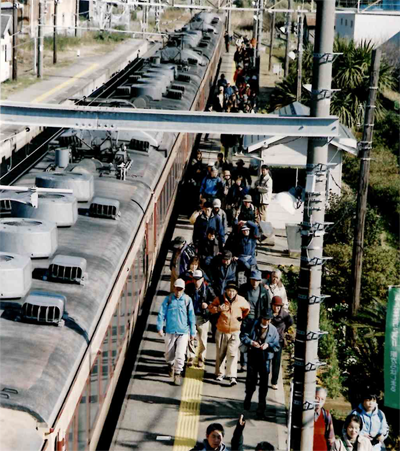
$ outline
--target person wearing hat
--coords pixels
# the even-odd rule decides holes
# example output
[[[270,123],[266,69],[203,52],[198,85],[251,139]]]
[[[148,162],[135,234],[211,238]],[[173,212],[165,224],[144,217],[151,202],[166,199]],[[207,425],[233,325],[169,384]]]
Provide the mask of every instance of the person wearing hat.
[[[243,345],[247,346],[248,352],[248,362],[246,382],[246,394],[244,402],[244,410],[250,410],[251,406],[251,400],[257,386],[257,381],[259,376],[259,400],[257,412],[258,416],[263,417],[265,412],[268,387],[268,380],[270,369],[270,364],[274,355],[279,349],[279,335],[275,327],[270,323],[273,316],[272,310],[263,309],[260,316],[254,323],[250,330],[243,330],[240,338]]]
[[[174,378],[175,385],[181,385],[181,373],[183,369],[185,360],[185,355],[189,340],[189,334],[191,340],[195,340],[196,330],[196,319],[192,299],[184,293],[185,289],[185,283],[183,279],[177,279],[174,284],[174,289],[172,293],[165,298],[158,313],[157,322],[157,331],[160,336],[165,338],[165,357],[168,367],[169,375]],[[165,334],[164,331],[164,324],[165,326]]]
[[[170,263],[171,274],[170,289],[171,292],[174,291],[174,283],[178,278],[180,274],[184,274],[187,270],[189,266],[189,262],[191,258],[194,254],[194,252],[182,236],[176,236],[172,242],[172,248],[173,254]]]
[[[226,212],[220,207],[222,207],[222,203],[220,199],[214,199],[213,202],[213,213],[221,218],[222,226],[224,230],[224,234],[226,235],[228,228],[228,224]]]
[[[252,270],[247,282],[241,285],[238,292],[250,303],[250,312],[244,322],[242,327],[250,330],[254,322],[260,315],[262,310],[267,309],[270,307],[268,300],[267,292],[261,283],[262,279],[261,271],[257,270]],[[247,349],[240,349],[240,367],[241,371],[245,371],[247,364]]]
[[[279,351],[274,354],[272,361],[272,365],[271,388],[277,391],[278,387],[278,380],[280,371],[282,351],[284,347],[285,343],[285,335],[288,330],[293,324],[293,318],[287,311],[283,309],[283,299],[279,296],[274,296],[271,302],[272,306],[273,316],[271,322],[276,328],[279,334],[279,339],[280,347]]]
[[[198,248],[198,254],[200,258],[200,262],[201,266],[208,276],[210,278],[211,265],[213,258],[217,256],[220,252],[220,247],[219,242],[216,238],[216,232],[214,228],[210,227],[207,231],[207,236],[205,240],[200,240]]]
[[[215,298],[208,308],[212,315],[220,314],[216,324],[216,335],[215,339],[216,345],[216,358],[215,373],[217,381],[223,381],[225,370],[224,368],[226,360],[226,375],[230,380],[231,385],[237,385],[237,369],[238,351],[240,343],[240,332],[242,321],[248,314],[250,310],[249,304],[246,299],[239,295],[237,286],[235,282],[230,282],[226,285],[224,294]]]
[[[211,271],[211,275],[212,285],[217,296],[223,295],[225,288],[228,283],[232,282],[236,283],[237,279],[237,262],[233,260],[232,252],[228,250],[224,250],[222,254],[216,257],[213,261]]]
[[[237,212],[237,221],[235,222],[246,221],[250,221],[255,222],[256,219],[255,210],[253,203],[252,196],[248,194],[246,194],[243,198],[242,203],[240,207]]]
[[[362,420],[363,425],[360,434],[368,438],[370,441],[374,451],[379,451],[384,448],[385,450],[384,441],[388,436],[389,430],[386,418],[384,412],[379,409],[377,401],[378,401],[378,397],[374,392],[374,391],[367,388],[362,396],[361,401],[357,408],[352,411],[351,414],[359,416]]]
[[[200,187],[200,197],[207,201],[211,201],[216,198],[220,196],[223,191],[223,184],[221,179],[218,175],[218,170],[215,166],[211,165],[210,172],[203,180]]]
[[[214,229],[218,241],[221,249],[225,241],[225,235],[221,220],[221,218],[213,213],[213,207],[212,203],[207,201],[203,205],[202,212],[198,216],[194,224],[193,233],[193,242],[196,248],[199,249],[200,243],[206,240],[209,229]]]
[[[261,174],[259,178],[255,183],[255,187],[259,194],[259,200],[258,211],[261,221],[267,221],[267,210],[268,206],[271,202],[273,185],[273,181],[268,169],[267,165],[261,165]]]
[[[227,247],[232,251],[234,258],[239,262],[239,271],[244,270],[249,274],[250,271],[257,268],[257,262],[255,256],[255,252],[258,236],[258,228],[256,224],[250,220],[244,223],[239,223],[240,230],[236,236],[227,243]]]
[[[196,326],[198,341],[198,348],[196,353],[196,341],[189,341],[188,350],[188,359],[187,364],[189,367],[196,363],[200,368],[204,367],[207,345],[207,341],[209,326],[210,325],[209,320],[210,313],[207,306],[216,298],[215,293],[211,286],[204,280],[204,274],[202,270],[194,270],[192,280],[186,284],[186,294],[192,298],[194,310],[196,317]],[[197,362],[195,362],[196,355],[197,353]]]
[[[236,167],[234,175],[235,180],[238,176],[242,176],[243,179],[245,183],[243,184],[246,186],[251,187],[252,181],[251,176],[249,170],[245,167],[245,163],[243,159],[239,159],[236,163]]]

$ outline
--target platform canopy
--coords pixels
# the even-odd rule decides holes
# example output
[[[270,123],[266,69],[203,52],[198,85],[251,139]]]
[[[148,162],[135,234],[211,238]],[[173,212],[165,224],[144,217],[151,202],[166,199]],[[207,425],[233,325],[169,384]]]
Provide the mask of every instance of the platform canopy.
[[[244,138],[243,147],[249,152],[253,152],[262,148],[268,148],[279,143],[284,144],[286,139],[291,135],[284,136],[271,134],[269,135],[245,135]],[[338,136],[333,137],[331,144],[342,150],[350,153],[354,155],[358,155],[357,145],[357,141],[351,130],[342,124],[339,123],[339,131]],[[295,102],[277,110],[273,114],[282,117],[305,117],[310,116],[310,108],[298,102]]]

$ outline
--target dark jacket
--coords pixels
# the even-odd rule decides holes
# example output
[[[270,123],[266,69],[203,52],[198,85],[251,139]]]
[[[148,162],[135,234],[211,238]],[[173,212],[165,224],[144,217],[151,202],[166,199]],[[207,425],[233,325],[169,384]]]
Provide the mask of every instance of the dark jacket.
[[[210,241],[207,237],[205,240],[200,241],[198,248],[198,255],[200,259],[202,268],[204,266],[202,265],[209,266],[213,258],[219,254],[220,250],[220,246],[218,241],[216,238]]]
[[[276,352],[280,349],[279,339],[279,335],[275,327],[270,322],[268,332],[265,339],[262,343],[268,343],[269,347],[265,350],[258,349],[250,345],[252,341],[257,341],[261,327],[260,326],[260,321],[256,320],[250,331],[242,331],[240,337],[242,343],[248,346],[249,365],[251,360],[264,361],[271,360]]]
[[[230,265],[226,267],[222,262],[222,256],[217,256],[213,261],[211,271],[212,285],[217,296],[222,295],[228,282],[236,282],[237,276],[237,263],[232,260]]]
[[[238,217],[238,221],[250,221],[254,222],[255,220],[255,210],[253,206],[251,206],[248,208],[244,207],[244,205],[243,204],[240,208],[240,212]]]
[[[285,336],[285,332],[289,329],[292,324],[293,326],[293,319],[289,313],[285,310],[282,307],[278,315],[273,317],[271,321],[271,322],[276,328],[279,334],[281,342],[282,341],[284,341]]]
[[[254,290],[250,282],[246,283],[241,285],[239,289],[239,294],[246,298],[250,305],[250,312],[247,319],[252,319],[259,318],[260,314],[263,309],[269,309],[270,307],[267,291],[261,284],[259,285],[260,289],[258,299],[255,305],[253,303],[249,294]]]
[[[197,290],[193,281],[186,283],[185,292],[186,294],[191,297],[196,317],[197,316],[201,316],[207,320],[210,315],[208,308],[204,309],[202,307],[202,303],[206,303],[208,305],[214,300],[216,296],[214,291],[210,285],[204,280],[199,290]]]
[[[239,421],[238,421],[232,437],[230,450],[233,451],[243,451],[243,434],[244,426],[240,425]],[[214,451],[209,445],[207,440],[205,439],[202,443],[198,444],[193,448],[189,451]],[[229,450],[223,442],[216,451],[229,451]]]
[[[226,200],[227,205],[233,205],[237,207],[241,205],[244,195],[247,194],[248,190],[245,185],[237,185],[235,182],[229,190]]]
[[[194,225],[193,234],[193,242],[198,249],[200,242],[207,238],[207,233],[209,228],[214,228],[216,232],[217,237],[221,247],[223,245],[225,238],[221,219],[212,212],[209,218],[202,212],[197,218]]]
[[[244,236],[242,232],[238,232],[234,239],[231,240],[230,249],[234,256],[238,257],[243,256],[250,256],[255,257],[255,253],[258,235],[258,228],[256,224],[251,221],[247,221],[246,225],[250,228],[250,232],[248,236]]]

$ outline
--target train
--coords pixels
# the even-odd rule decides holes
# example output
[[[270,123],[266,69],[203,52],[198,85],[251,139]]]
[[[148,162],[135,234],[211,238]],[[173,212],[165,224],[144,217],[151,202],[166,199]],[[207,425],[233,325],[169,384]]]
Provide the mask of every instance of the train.
[[[194,134],[63,130],[53,141],[46,156],[15,183],[17,189],[1,200],[0,239],[0,335],[1,357],[0,386],[0,450],[95,450],[97,445],[135,328],[170,219],[180,181],[188,164],[195,139]],[[223,47],[223,17],[209,12],[199,12],[180,30],[171,34],[167,43],[126,74],[120,74],[91,96],[81,101],[85,104],[166,109],[204,110],[215,80]]]

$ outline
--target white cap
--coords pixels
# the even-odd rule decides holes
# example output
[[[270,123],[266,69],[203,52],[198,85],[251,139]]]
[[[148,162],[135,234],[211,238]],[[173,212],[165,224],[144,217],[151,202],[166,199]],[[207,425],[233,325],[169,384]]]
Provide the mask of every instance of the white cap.
[[[195,270],[193,273],[193,278],[195,279],[199,279],[203,278],[203,272],[200,270]]]
[[[220,208],[221,206],[221,200],[219,199],[214,199],[213,202],[213,207],[217,207]]]
[[[174,287],[179,288],[185,289],[183,288],[185,288],[185,284],[184,280],[179,278],[179,279],[176,280],[174,284]]]

